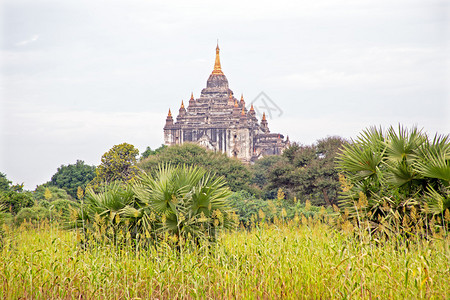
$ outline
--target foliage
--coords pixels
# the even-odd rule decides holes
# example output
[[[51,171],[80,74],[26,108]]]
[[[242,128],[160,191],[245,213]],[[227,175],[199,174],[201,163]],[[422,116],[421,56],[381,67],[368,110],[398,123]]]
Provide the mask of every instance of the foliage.
[[[117,234],[122,230],[130,231],[135,239],[141,238],[152,244],[159,241],[165,235],[173,236],[181,243],[190,237],[196,242],[205,241],[214,242],[219,231],[223,229],[230,229],[234,223],[232,212],[228,206],[226,199],[231,193],[223,177],[216,177],[205,170],[197,167],[162,165],[154,176],[143,173],[132,185],[120,185],[116,183],[104,188],[102,192],[96,194],[92,188],[87,188],[84,207],[78,214],[78,227],[82,227],[81,220],[90,225],[92,231],[95,226],[105,227],[105,234],[101,238],[106,238],[115,243],[121,238]]]
[[[303,217],[309,218],[320,214],[325,215],[333,213],[330,209],[326,209],[316,206],[314,206],[307,200],[305,204],[295,200],[294,201],[278,200],[268,200],[257,198],[253,195],[245,191],[234,192],[229,198],[230,206],[235,209],[239,217],[239,221],[243,226],[247,227],[256,222],[266,222],[271,223],[275,222],[278,217],[289,220],[299,219]]]
[[[18,184],[14,185],[11,185],[7,190],[0,192],[0,204],[3,204],[10,213],[14,215],[21,209],[26,207],[30,207],[34,204],[34,200],[31,192],[23,190],[23,184]]]
[[[47,184],[43,184],[45,185],[38,185],[33,193],[33,198],[39,202],[45,200],[49,201],[50,202],[55,201],[61,199],[72,200],[72,197],[69,195],[65,189],[54,186]]]
[[[269,172],[273,167],[279,163],[286,161],[283,156],[275,155],[271,155],[258,159],[254,164],[250,166],[252,176],[251,183],[258,189],[255,191],[260,191],[259,195],[266,199],[275,197],[277,191],[277,187],[269,187]]]
[[[394,235],[400,232],[420,232],[425,228],[427,232],[442,229],[443,224],[450,221],[450,192],[449,188],[450,174],[450,143],[449,136],[436,135],[432,141],[426,134],[414,127],[409,130],[399,125],[397,132],[392,126],[385,132],[374,127],[364,130],[352,144],[345,145],[342,152],[338,158],[339,169],[342,173],[341,182],[343,189],[340,204],[350,219],[369,229],[381,231],[389,235]],[[433,221],[429,227],[429,219]]]
[[[52,176],[51,181],[47,185],[50,189],[50,185],[52,185],[66,190],[69,195],[76,200],[76,191],[79,186],[84,189],[89,182],[95,177],[95,166],[86,165],[83,160],[77,160],[75,164],[63,165],[57,169],[57,172]],[[65,197],[57,197],[61,199],[65,199]]]
[[[12,182],[7,179],[6,174],[0,172],[0,192],[9,190],[9,188]]]
[[[50,219],[50,210],[44,207],[40,206],[32,206],[34,207],[30,207],[22,208],[17,214],[14,220],[16,225],[19,225],[26,221],[33,223],[36,223],[44,220],[45,219]]]
[[[231,190],[236,191],[242,190],[253,191],[249,186],[251,175],[250,171],[242,162],[235,158],[229,158],[223,153],[218,153],[207,150],[195,144],[189,143],[184,143],[186,144],[172,146],[162,149],[160,153],[153,155],[139,163],[138,166],[146,172],[150,174],[155,174],[158,170],[160,164],[165,164],[169,163],[176,166],[179,165],[198,166],[225,178]]]
[[[269,182],[268,188],[274,190],[281,188],[292,198],[296,196],[304,201],[309,198],[314,205],[330,205],[337,204],[337,200],[339,187],[338,173],[336,169],[334,160],[341,146],[347,142],[339,137],[329,137],[324,139],[319,140],[314,144],[310,146],[301,146],[295,143],[285,150],[280,161],[274,164],[268,171],[267,177]]]
[[[123,144],[116,145],[103,155],[101,159],[101,164],[97,167],[94,182],[98,184],[105,183],[111,183],[115,181],[127,182],[137,177],[138,172],[136,156],[140,153],[133,145],[126,143],[121,143]]]
[[[149,157],[150,156],[156,155],[164,150],[167,146],[163,144],[162,145],[154,150],[153,150],[149,147],[147,147],[145,151],[141,154],[140,160],[142,160]]]
[[[52,222],[56,222],[62,225],[67,224],[70,220],[71,213],[75,210],[79,208],[80,204],[72,200],[63,199],[59,199],[51,202],[43,200],[33,206],[24,208],[21,209],[14,218],[15,225],[20,225],[25,221],[30,223],[37,224],[45,220]]]
[[[0,299],[237,299],[447,299],[450,292],[448,272],[450,265],[449,239],[424,240],[417,238],[407,243],[399,243],[397,239],[380,240],[380,247],[358,238],[351,232],[337,230],[324,223],[308,218],[305,223],[301,222],[278,223],[270,226],[263,224],[250,230],[241,230],[223,234],[215,245],[180,252],[166,243],[144,250],[140,243],[116,247],[97,241],[92,241],[92,250],[79,248],[79,235],[74,231],[64,231],[45,223],[36,228],[29,228],[25,223],[18,229],[7,229],[0,257]]]

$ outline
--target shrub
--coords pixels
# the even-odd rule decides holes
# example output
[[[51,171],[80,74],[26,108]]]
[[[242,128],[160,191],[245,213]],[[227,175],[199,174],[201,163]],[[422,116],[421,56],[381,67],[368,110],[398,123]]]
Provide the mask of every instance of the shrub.
[[[340,205],[350,221],[357,225],[361,225],[373,231],[379,231],[389,235],[426,230],[428,232],[434,232],[446,227],[445,223],[450,221],[450,217],[445,217],[450,207],[450,149],[449,136],[437,135],[432,139],[415,127],[409,130],[399,125],[398,131],[391,127],[385,132],[374,127],[364,131],[353,143],[344,146],[342,151],[337,160],[341,174],[340,180],[342,187]]]

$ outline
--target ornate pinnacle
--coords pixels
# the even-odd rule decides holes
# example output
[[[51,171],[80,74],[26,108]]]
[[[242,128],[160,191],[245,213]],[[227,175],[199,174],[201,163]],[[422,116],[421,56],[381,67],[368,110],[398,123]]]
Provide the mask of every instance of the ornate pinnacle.
[[[193,92],[191,92],[191,96],[190,100],[194,100]]]
[[[235,102],[234,107],[238,107],[238,103],[236,99]]]
[[[241,113],[242,116],[245,116],[245,113],[244,108],[243,106]]]
[[[254,111],[254,108],[252,103],[251,106],[250,111]]]
[[[264,113],[263,111],[263,114],[262,121],[266,121],[265,111]]]
[[[184,104],[182,99],[181,105],[181,109],[184,109],[184,107],[185,109]]]
[[[220,75],[224,75],[221,69],[220,59],[219,52],[220,50],[217,42],[216,53],[216,55],[214,69],[212,73],[213,74]]]
[[[168,117],[172,117],[171,111],[169,107],[168,116]]]

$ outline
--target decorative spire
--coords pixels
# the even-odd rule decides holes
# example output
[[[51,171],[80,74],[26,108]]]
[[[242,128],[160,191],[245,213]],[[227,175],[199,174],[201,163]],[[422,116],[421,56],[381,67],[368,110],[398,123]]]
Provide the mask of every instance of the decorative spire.
[[[184,109],[184,107],[185,109],[184,104],[182,99],[181,105],[181,109]]]
[[[219,48],[218,43],[217,41],[216,54],[214,69],[212,73],[213,74],[220,75],[224,75],[221,69],[220,58],[219,53],[220,49]]]
[[[245,107],[243,106],[245,106],[245,100],[244,102],[243,94],[241,94],[241,97],[240,102],[241,106]]]
[[[242,108],[241,115],[244,116],[245,116],[245,111],[243,106]]]
[[[191,95],[190,100],[194,100],[193,92],[191,92]]]
[[[168,114],[166,118],[166,122],[165,127],[166,129],[166,126],[170,126],[173,125],[173,120],[171,111],[169,108]]]
[[[252,103],[251,106],[250,111],[254,111],[254,108]]]
[[[234,107],[238,107],[238,103],[237,100],[235,100]]]
[[[262,116],[261,127],[263,128],[261,128],[265,133],[269,133],[270,132],[268,127],[268,123],[266,119],[265,112],[263,112],[263,118]]]

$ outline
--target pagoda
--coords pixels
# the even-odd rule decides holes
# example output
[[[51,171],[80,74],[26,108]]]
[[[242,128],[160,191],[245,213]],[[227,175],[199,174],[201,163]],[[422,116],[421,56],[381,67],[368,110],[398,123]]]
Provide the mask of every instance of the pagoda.
[[[170,108],[164,128],[164,141],[167,146],[188,143],[195,143],[213,151],[226,153],[229,157],[235,157],[246,163],[252,162],[262,157],[270,155],[280,155],[289,144],[289,138],[284,139],[282,134],[270,132],[265,114],[264,113],[260,123],[257,118],[252,104],[247,110],[243,94],[238,101],[229,87],[228,81],[222,70],[220,60],[219,47],[217,44],[214,68],[207,81],[207,85],[201,92],[200,97],[195,99],[192,92],[186,109],[182,100],[175,123]]]

